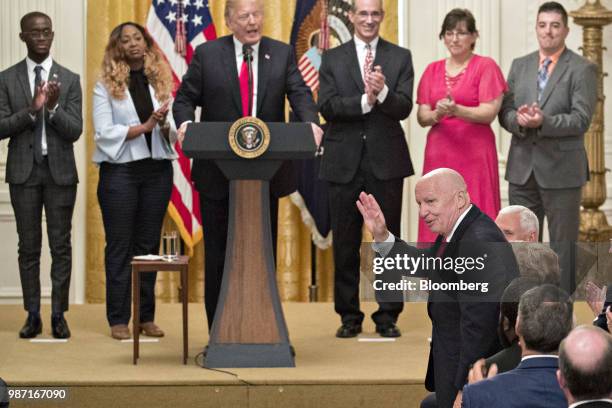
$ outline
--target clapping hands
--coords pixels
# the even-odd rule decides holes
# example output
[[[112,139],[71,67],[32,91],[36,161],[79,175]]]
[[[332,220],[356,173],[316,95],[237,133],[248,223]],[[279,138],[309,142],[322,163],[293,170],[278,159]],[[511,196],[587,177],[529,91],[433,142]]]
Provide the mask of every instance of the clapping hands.
[[[542,125],[543,119],[543,114],[538,104],[534,102],[533,104],[529,105],[525,104],[518,108],[517,113],[517,121],[520,126],[526,128],[538,128]]]
[[[43,81],[35,88],[31,106],[30,108],[32,113],[38,112],[46,105],[47,109],[54,109],[58,103],[61,83],[57,81],[57,76],[55,73],[51,80],[47,82]]]
[[[437,101],[435,109],[436,115],[439,118],[446,116],[453,117],[456,113],[457,109],[457,105],[453,99],[449,97]]]
[[[377,98],[380,92],[384,89],[386,78],[382,71],[382,67],[378,65],[373,67],[372,71],[366,74],[365,81],[365,91],[367,95],[368,99],[368,104],[372,106],[376,104]]]

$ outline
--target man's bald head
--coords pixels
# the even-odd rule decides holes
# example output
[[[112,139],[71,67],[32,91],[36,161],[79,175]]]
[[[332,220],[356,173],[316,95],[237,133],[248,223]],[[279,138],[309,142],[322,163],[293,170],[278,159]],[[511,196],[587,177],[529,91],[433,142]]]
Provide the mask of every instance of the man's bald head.
[[[416,185],[422,184],[435,183],[445,192],[450,193],[454,193],[460,191],[467,193],[467,186],[461,174],[452,169],[446,168],[440,168],[433,170],[426,174],[418,181]]]
[[[559,369],[558,376],[559,382],[570,403],[580,401],[593,399],[608,398],[612,395],[612,336],[598,327],[592,326],[579,326],[573,330],[561,343],[559,351]]]
[[[419,206],[419,216],[423,219],[430,230],[435,233],[445,236],[449,235],[459,217],[470,206],[470,198],[468,193],[466,184],[462,176],[454,170],[446,168],[441,168],[432,171],[424,175],[417,183],[415,187],[415,194],[417,203]]]

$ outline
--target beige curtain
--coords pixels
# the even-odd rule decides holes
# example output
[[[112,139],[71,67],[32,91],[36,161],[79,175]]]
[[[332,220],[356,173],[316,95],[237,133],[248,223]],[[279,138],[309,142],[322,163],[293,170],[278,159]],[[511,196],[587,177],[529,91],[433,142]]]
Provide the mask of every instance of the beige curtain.
[[[151,0],[96,0],[88,2],[87,31],[87,59],[84,94],[87,116],[85,122],[88,158],[92,155],[94,143],[92,133],[92,91],[97,78],[106,43],[111,30],[117,25],[126,21],[133,21],[144,25]],[[277,278],[282,300],[307,301],[311,275],[310,232],[302,222],[299,210],[285,197],[279,205]],[[90,164],[87,171],[87,262],[86,297],[88,302],[101,303],[105,302],[104,252],[105,238],[96,193],[98,181],[98,168]],[[264,35],[286,42],[289,41],[296,0],[265,0],[265,16]],[[318,292],[320,302],[333,300],[333,261],[331,249],[323,251],[316,250]],[[192,302],[203,302],[203,246],[200,242],[196,247],[190,265],[189,280],[189,297]],[[159,300],[163,302],[178,302],[179,283],[177,273],[159,273],[156,291]],[[393,42],[397,42],[397,0],[386,0],[385,4],[386,14],[385,23],[381,30],[382,36]],[[210,0],[209,5],[218,36],[229,34],[223,18],[225,0]],[[163,227],[173,229],[172,222],[167,216]]]

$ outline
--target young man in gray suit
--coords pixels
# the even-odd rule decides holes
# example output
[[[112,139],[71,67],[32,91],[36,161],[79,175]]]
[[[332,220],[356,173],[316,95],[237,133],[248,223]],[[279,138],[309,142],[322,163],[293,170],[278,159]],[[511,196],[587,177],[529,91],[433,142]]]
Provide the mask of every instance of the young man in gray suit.
[[[82,130],[81,103],[82,99],[79,76],[56,63],[50,56],[50,50],[54,36],[51,19],[43,13],[31,12],[22,17],[20,38],[26,45],[29,54],[24,60],[0,73],[0,139],[9,138],[6,175],[19,238],[18,258],[23,295],[24,307],[28,314],[26,322],[19,334],[21,338],[32,338],[43,332],[40,314],[40,259],[42,235],[41,224],[43,205],[45,210],[47,229],[52,259],[51,275],[52,285],[52,335],[57,338],[67,338],[71,335],[63,313],[68,310],[68,299],[72,261],[71,252],[71,225],[78,180],[72,144],[80,137]]]
[[[538,216],[541,232],[544,216],[548,219],[551,247],[559,254],[562,273],[562,284],[567,289],[572,289],[571,270],[571,247],[578,237],[581,188],[588,180],[589,172],[584,142],[584,134],[589,127],[597,98],[596,80],[597,76],[596,66],[567,48],[564,42],[569,32],[567,14],[563,6],[555,2],[548,2],[539,7],[536,28],[539,50],[513,61],[508,78],[509,91],[505,96],[499,115],[500,125],[513,134],[507,164],[506,178],[509,182],[509,200],[511,205],[524,205]]]

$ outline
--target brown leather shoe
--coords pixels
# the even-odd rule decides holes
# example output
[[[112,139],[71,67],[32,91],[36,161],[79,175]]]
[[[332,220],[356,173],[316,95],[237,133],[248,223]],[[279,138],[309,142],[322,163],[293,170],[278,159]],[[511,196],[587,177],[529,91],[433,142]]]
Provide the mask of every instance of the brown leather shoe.
[[[118,340],[127,340],[131,338],[131,334],[127,325],[123,324],[119,324],[117,325],[111,326],[111,337]]]
[[[152,337],[164,337],[165,334],[163,330],[162,330],[153,322],[147,322],[145,323],[141,323],[140,326],[140,332],[147,336]]]

